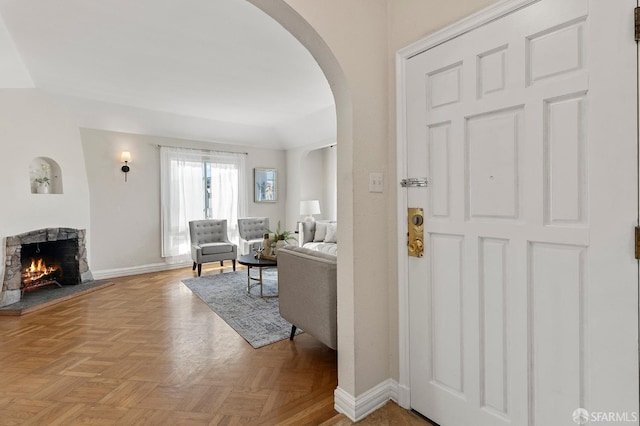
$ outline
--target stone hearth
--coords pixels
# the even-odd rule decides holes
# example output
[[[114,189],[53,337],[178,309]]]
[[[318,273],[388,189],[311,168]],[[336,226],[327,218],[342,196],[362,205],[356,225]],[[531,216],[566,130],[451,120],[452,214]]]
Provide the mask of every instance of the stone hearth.
[[[92,281],[93,277],[88,265],[86,247],[86,230],[66,228],[48,228],[11,236],[6,238],[5,261],[5,270],[0,303],[0,307],[12,304],[21,300],[22,248],[23,245],[65,240],[73,240],[77,239],[78,252],[76,255],[78,262],[79,272],[82,283]]]

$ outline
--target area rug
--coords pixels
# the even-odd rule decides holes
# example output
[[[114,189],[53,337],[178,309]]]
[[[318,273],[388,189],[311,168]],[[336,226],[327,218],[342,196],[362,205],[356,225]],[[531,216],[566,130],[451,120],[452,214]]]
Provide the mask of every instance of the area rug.
[[[227,272],[182,280],[185,285],[201,299],[230,326],[256,349],[290,337],[291,325],[279,315],[278,297],[264,298],[259,297],[259,287],[253,287],[250,294],[247,294],[247,270],[232,272]],[[277,295],[277,269],[263,269],[263,295]],[[257,276],[258,271],[254,269],[251,274]]]

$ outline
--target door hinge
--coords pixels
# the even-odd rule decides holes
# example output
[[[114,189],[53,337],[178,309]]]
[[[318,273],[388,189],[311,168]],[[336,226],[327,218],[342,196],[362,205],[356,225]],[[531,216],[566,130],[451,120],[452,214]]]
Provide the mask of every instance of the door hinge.
[[[635,258],[640,261],[640,226],[636,226],[635,229]]]
[[[640,7],[636,7],[634,10],[634,14],[635,34],[635,40],[636,42],[640,41]]]

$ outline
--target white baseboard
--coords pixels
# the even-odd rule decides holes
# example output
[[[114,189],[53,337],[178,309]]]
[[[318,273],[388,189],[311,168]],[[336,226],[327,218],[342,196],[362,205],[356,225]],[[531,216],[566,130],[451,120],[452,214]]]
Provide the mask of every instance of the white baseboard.
[[[188,261],[189,262],[174,263],[170,264],[166,263],[158,263],[132,267],[112,269],[97,271],[92,272],[95,280],[113,278],[163,271],[183,268],[185,267],[192,266],[192,262]]]
[[[354,397],[339,387],[334,392],[334,406],[336,410],[348,417],[351,421],[356,422],[364,418],[379,408],[386,404],[389,400],[398,401],[398,383],[394,380],[388,379],[357,397]]]

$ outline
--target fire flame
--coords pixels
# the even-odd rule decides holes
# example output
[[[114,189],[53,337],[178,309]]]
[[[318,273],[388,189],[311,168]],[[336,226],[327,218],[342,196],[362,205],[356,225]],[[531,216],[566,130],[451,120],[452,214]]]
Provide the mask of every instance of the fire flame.
[[[31,259],[31,263],[29,267],[25,268],[25,269],[22,275],[23,279],[23,283],[27,284],[41,279],[51,274],[59,269],[58,265],[47,266],[44,259]]]

